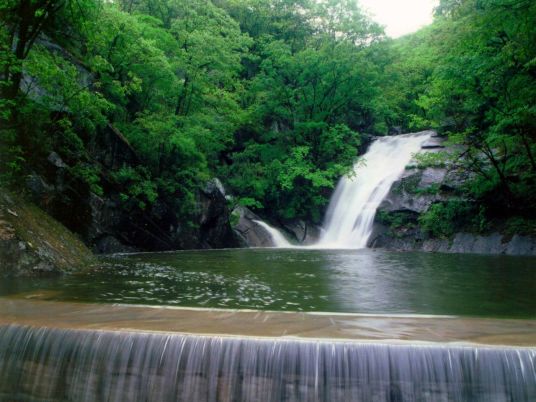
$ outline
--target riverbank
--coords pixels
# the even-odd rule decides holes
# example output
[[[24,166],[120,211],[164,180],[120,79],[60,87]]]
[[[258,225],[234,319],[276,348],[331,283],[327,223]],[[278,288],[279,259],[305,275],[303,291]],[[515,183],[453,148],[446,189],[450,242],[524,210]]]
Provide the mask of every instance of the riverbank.
[[[63,273],[79,271],[95,262],[93,255],[79,238],[36,206],[28,202],[20,196],[11,194],[0,188],[0,276],[59,275]]]

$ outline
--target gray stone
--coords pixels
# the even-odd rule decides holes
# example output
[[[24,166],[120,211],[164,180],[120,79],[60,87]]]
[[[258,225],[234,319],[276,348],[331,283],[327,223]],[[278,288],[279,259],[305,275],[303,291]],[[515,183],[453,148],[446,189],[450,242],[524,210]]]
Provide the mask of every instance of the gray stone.
[[[417,187],[421,189],[428,187],[432,185],[441,185],[447,173],[447,169],[443,168],[432,167],[428,167],[422,171],[420,181]]]
[[[47,160],[53,165],[58,168],[66,168],[69,166],[68,165],[64,163],[64,162],[59,155],[55,152],[51,152],[48,157]]]
[[[99,239],[98,239],[94,247],[94,251],[100,254],[128,253],[138,251],[134,247],[128,246],[123,244],[116,238],[110,235],[106,235]]]
[[[445,143],[445,139],[441,137],[433,136],[428,139],[428,140],[424,142],[421,146],[422,149],[440,149],[445,148],[444,141]]]
[[[85,236],[87,242],[93,245],[94,249],[99,250],[99,248],[94,245],[104,234],[113,233],[115,227],[119,226],[121,220],[120,213],[115,203],[108,199],[102,198],[93,193],[89,193],[90,220],[87,226]]]
[[[321,228],[309,222],[302,220],[296,220],[292,221],[286,222],[282,225],[282,229],[291,234],[296,240],[300,244],[307,245],[311,245],[317,242],[321,235]]]
[[[233,228],[242,241],[244,247],[273,247],[274,245],[271,236],[265,229],[255,222],[255,220],[262,220],[262,219],[246,207],[238,206],[233,210],[233,214],[238,216],[238,221]]]
[[[378,210],[388,212],[405,211],[409,211],[417,213],[425,212],[433,203],[442,199],[439,195],[422,192],[417,195],[416,191],[425,189],[432,184],[432,173],[438,175],[439,173],[432,170],[425,180],[428,184],[422,187],[423,177],[423,171],[418,169],[409,169],[404,172],[403,176],[392,185],[391,189],[380,205]]]
[[[459,189],[469,180],[473,179],[475,175],[471,173],[464,169],[458,168],[452,168],[447,171],[441,185],[442,189],[455,190]]]
[[[35,202],[39,203],[50,194],[54,191],[54,187],[50,185],[40,176],[36,174],[32,174],[27,176],[25,182],[26,187],[30,192],[32,198]]]
[[[200,229],[199,233],[200,239],[200,246],[204,248],[227,248],[240,246],[240,244],[230,224],[230,220],[231,214],[229,210],[225,194],[225,190],[220,180],[215,177],[208,182],[200,193],[198,203]]]
[[[526,236],[514,235],[510,241],[507,245],[506,250],[506,254],[511,255],[536,255],[536,239]]]
[[[16,198],[16,202],[13,206],[11,198],[0,188],[0,276],[9,276],[56,275],[79,269],[92,261],[91,253],[82,245],[80,241],[65,228],[34,206],[27,205],[26,201],[21,198]],[[8,212],[12,207],[14,214]]]
[[[203,187],[203,192],[206,194],[211,194],[215,192],[221,193],[225,198],[226,194],[226,193],[223,185],[219,179],[217,178],[213,178],[206,183],[204,189]]]

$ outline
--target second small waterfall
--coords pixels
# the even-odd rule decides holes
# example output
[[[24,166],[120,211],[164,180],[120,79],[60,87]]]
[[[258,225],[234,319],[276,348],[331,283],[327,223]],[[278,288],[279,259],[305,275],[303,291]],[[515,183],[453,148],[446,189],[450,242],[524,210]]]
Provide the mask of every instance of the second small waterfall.
[[[324,232],[317,246],[324,248],[364,248],[372,231],[372,226],[376,210],[389,191],[393,183],[401,174],[411,159],[413,154],[419,151],[422,145],[430,136],[430,132],[417,133],[380,138],[373,143],[368,152],[363,156],[364,161],[356,164],[354,168],[354,176],[341,178],[331,199],[324,222]]]

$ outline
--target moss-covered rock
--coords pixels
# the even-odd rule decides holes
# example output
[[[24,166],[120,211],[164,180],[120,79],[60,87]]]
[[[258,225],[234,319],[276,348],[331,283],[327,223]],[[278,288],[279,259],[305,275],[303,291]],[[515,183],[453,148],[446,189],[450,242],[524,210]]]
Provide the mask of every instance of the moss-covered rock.
[[[91,265],[94,261],[93,255],[80,240],[62,225],[34,205],[28,202],[19,196],[11,194],[0,188],[0,276],[28,276],[41,274],[54,275],[70,272],[75,272]]]

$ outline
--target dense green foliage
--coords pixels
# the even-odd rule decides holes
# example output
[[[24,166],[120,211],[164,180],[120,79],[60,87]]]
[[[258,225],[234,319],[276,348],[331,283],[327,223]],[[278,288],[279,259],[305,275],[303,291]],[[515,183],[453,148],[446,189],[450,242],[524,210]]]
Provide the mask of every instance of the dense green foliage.
[[[459,152],[428,157],[428,163],[449,164],[454,162],[474,178],[467,183],[466,193],[477,205],[484,206],[490,218],[517,216],[528,218],[536,213],[536,3],[529,0],[474,0],[454,1],[442,0],[438,9],[435,23],[419,32],[399,40],[392,46],[398,55],[391,68],[391,73],[404,79],[388,84],[399,91],[396,107],[400,124],[408,128],[433,127],[448,136],[452,144],[460,145]],[[431,222],[450,218],[446,206],[437,206],[424,221]]]
[[[382,38],[382,31],[362,14],[353,1],[299,1],[269,0],[259,1],[157,0],[102,2],[95,0],[12,0],[2,4],[2,66],[3,178],[17,181],[26,161],[38,167],[51,151],[57,152],[70,167],[72,173],[100,195],[103,191],[102,177],[119,189],[126,208],[145,209],[159,198],[175,204],[177,210],[185,215],[192,211],[196,191],[211,176],[222,175],[242,204],[251,205],[277,217],[320,219],[321,212],[338,177],[350,169],[357,156],[363,130],[382,134],[386,132],[378,83],[381,78],[383,50],[370,46]],[[110,129],[123,134],[142,164],[105,171],[101,164],[93,163],[95,144],[103,132]]]
[[[18,182],[28,171],[41,169],[51,151],[57,152],[69,167],[70,174],[98,195],[117,190],[126,210],[145,211],[161,198],[186,218],[193,213],[196,193],[210,177],[219,176],[239,201],[276,218],[303,218],[319,221],[338,176],[350,172],[365,134],[386,135],[391,131],[436,128],[462,147],[453,159],[475,177],[465,192],[474,201],[473,208],[493,215],[528,216],[536,211],[536,4],[531,0],[441,0],[434,24],[414,34],[393,41],[384,37],[381,28],[367,18],[353,0],[113,0],[4,0],[0,6],[0,121],[1,125],[0,172],[2,181]],[[133,151],[137,160],[110,167],[98,160],[98,146],[106,132],[115,132]],[[421,222],[425,226],[449,217],[450,205],[436,206]],[[437,156],[442,164],[452,163],[452,158]]]

